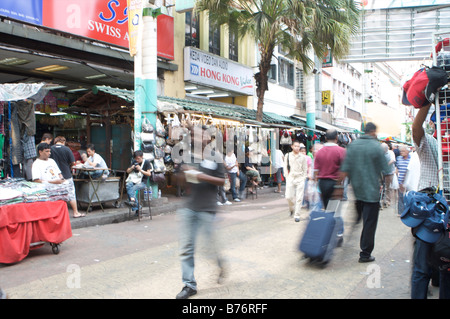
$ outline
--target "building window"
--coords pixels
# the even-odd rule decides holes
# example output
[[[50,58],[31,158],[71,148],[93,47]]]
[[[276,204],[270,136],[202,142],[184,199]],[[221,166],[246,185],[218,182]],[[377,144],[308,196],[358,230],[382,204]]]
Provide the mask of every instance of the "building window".
[[[217,26],[210,23],[209,28],[209,52],[214,53],[212,54],[220,55],[220,27]]]
[[[268,74],[268,80],[274,82],[276,82],[277,78],[277,65],[275,64],[271,64],[270,67]]]
[[[303,74],[303,70],[299,69],[296,69],[296,77],[297,81],[296,86],[296,99],[300,100],[304,100],[304,85],[303,80],[304,76]]]
[[[230,30],[229,35],[229,59],[234,61],[238,62],[238,37],[236,32],[231,32]]]
[[[198,16],[194,15],[193,15],[192,11],[190,11],[185,13],[186,18],[185,27],[185,46],[189,46],[197,48],[200,48],[199,34],[199,21]]]
[[[294,88],[294,64],[291,62],[285,59],[279,58],[279,84],[290,88]]]

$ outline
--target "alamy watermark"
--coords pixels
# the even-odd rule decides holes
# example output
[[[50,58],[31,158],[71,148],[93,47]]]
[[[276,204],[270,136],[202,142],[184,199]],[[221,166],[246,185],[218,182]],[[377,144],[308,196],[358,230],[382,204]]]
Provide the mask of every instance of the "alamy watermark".
[[[237,128],[227,128],[223,135],[222,131],[214,126],[209,127],[195,126],[188,128],[176,126],[172,128],[169,139],[175,142],[170,153],[172,161],[176,164],[183,163],[199,163],[204,160],[210,160],[216,162],[223,163],[224,157],[229,151],[233,151],[239,164],[245,162],[246,151],[259,155],[265,154],[267,156],[259,156],[260,160],[257,164],[269,164],[271,155],[278,147],[279,136],[277,132],[271,132],[271,134],[258,134],[257,129],[248,131]],[[270,147],[271,152],[268,152],[268,144],[269,140],[271,145],[275,146],[275,150]],[[224,135],[227,136],[224,142]],[[198,156],[191,156],[194,154]]]
[[[71,289],[80,288],[81,288],[81,268],[79,265],[75,264],[71,264],[67,266],[66,271],[68,273],[70,273],[67,278],[66,281],[66,286]]]
[[[366,282],[366,284],[367,288],[371,289],[376,288],[381,288],[381,269],[379,265],[375,264],[372,264],[367,267],[367,272],[368,276]]]

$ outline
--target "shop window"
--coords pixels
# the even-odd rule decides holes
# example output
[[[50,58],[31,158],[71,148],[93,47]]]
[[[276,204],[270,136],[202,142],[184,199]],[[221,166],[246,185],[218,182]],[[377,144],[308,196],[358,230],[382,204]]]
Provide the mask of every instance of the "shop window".
[[[199,21],[198,16],[193,14],[192,11],[190,11],[185,13],[186,18],[185,25],[185,46],[189,46],[197,48],[200,48],[199,33],[200,35],[199,28]]]
[[[238,62],[238,37],[236,32],[231,32],[230,30],[229,35],[229,59],[234,61]]]

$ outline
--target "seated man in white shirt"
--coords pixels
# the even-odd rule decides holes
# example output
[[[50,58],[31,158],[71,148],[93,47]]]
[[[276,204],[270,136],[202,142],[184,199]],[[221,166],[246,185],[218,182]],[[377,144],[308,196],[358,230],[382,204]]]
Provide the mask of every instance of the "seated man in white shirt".
[[[102,157],[98,154],[95,152],[95,148],[94,144],[88,144],[87,147],[86,151],[87,155],[86,154],[82,154],[82,158],[84,162],[85,167],[107,169],[107,167],[106,163]],[[105,178],[109,175],[108,170],[97,170],[95,171],[89,172],[92,178],[98,178],[102,176],[102,178]]]
[[[32,178],[33,182],[43,183],[60,184],[66,183],[66,181],[62,175],[60,170],[57,164],[54,160],[50,158],[51,151],[50,149],[50,145],[46,143],[40,143],[37,148],[38,153],[39,157],[35,160],[32,166]],[[77,205],[76,200],[70,200],[69,202],[74,212],[74,218],[83,217],[86,215],[78,212],[76,205]]]

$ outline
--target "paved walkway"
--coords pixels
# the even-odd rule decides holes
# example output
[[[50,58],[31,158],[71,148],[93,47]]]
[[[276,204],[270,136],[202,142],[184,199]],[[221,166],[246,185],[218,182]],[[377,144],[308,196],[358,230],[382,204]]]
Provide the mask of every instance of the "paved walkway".
[[[217,284],[217,270],[204,251],[205,244],[200,240],[196,258],[196,277],[199,284],[199,293],[191,299],[310,299],[323,298],[356,299],[376,298],[381,299],[408,299],[411,263],[412,241],[409,229],[403,225],[392,208],[381,210],[373,255],[377,258],[374,263],[358,264],[360,225],[353,225],[353,201],[344,202],[345,237],[343,247],[336,249],[334,258],[324,270],[312,266],[302,257],[297,248],[300,239],[306,225],[304,221],[297,223],[288,217],[286,200],[271,188],[260,191],[259,198],[223,207],[218,215],[218,234],[223,253],[227,261],[228,276],[223,284]],[[4,287],[11,298],[135,298],[173,299],[182,287],[180,276],[176,222],[175,214],[166,213],[154,216],[153,220],[145,219],[140,222],[134,220],[117,224],[106,223],[101,227],[79,227],[74,229],[74,237],[62,245],[62,253],[51,258],[44,253],[39,253],[19,264],[1,268],[0,279],[7,283]],[[111,209],[103,213],[95,212],[84,218],[92,223],[104,221],[103,214],[118,215],[129,213],[127,209]],[[68,285],[71,273],[67,271],[68,263],[80,267],[80,287],[74,289]],[[23,278],[23,284],[13,284],[9,276],[17,276],[22,272],[24,277],[32,275],[26,271],[35,271],[34,279]],[[172,204],[182,205],[182,201],[174,197]],[[432,298],[437,298],[437,289],[434,288]]]

